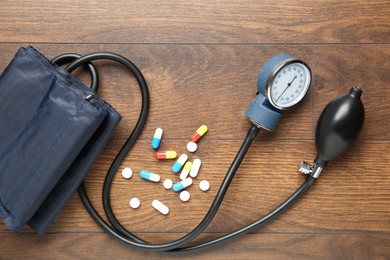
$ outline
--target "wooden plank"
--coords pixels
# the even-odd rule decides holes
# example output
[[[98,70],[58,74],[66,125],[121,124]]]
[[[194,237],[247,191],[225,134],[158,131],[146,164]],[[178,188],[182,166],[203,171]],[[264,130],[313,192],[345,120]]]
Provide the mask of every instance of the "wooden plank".
[[[390,235],[365,234],[361,235],[355,234],[253,234],[245,235],[226,244],[204,250],[182,254],[172,254],[143,251],[126,246],[114,240],[106,234],[96,233],[65,234],[50,234],[39,236],[26,234],[22,235],[0,235],[2,247],[2,257],[9,259],[31,258],[48,259],[58,258],[65,259],[110,259],[114,256],[129,259],[138,259],[142,258],[153,259],[196,259],[245,259],[324,259],[387,259],[390,253]],[[152,241],[165,241],[174,239],[183,234],[165,234],[156,238],[155,234],[138,234],[139,236]],[[201,236],[200,240],[204,240],[206,236]],[[207,235],[208,238],[216,236]]]
[[[278,0],[257,1],[249,0],[237,2],[233,0],[184,2],[172,0],[162,2],[157,0],[144,2],[123,0],[114,2],[106,0],[94,2],[77,0],[65,1],[54,0],[49,2],[41,1],[20,2],[16,1],[7,1],[0,10],[0,38],[4,42],[102,43],[227,43],[389,43],[390,31],[389,27],[390,7],[386,1],[372,1],[368,2],[363,0],[342,2],[334,0],[320,1],[296,1]]]

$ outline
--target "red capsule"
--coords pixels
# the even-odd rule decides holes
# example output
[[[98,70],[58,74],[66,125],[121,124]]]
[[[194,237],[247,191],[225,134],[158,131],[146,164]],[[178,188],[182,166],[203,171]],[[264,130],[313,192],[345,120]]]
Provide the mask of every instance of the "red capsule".
[[[177,157],[177,153],[174,151],[158,151],[160,152],[156,152],[156,154],[155,154],[157,159],[161,160],[170,159],[175,159]]]
[[[190,139],[191,141],[196,143],[203,135],[207,132],[208,128],[206,125],[203,125],[199,127],[190,137]]]

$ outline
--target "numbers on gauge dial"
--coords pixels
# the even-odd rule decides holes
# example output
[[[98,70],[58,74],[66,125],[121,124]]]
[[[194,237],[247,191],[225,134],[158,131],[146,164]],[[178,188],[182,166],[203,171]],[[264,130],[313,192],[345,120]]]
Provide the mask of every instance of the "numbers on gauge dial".
[[[271,102],[278,107],[285,108],[291,107],[299,102],[303,98],[307,91],[310,85],[310,71],[304,64],[297,62],[288,65],[281,69],[275,76],[269,89],[270,93]]]

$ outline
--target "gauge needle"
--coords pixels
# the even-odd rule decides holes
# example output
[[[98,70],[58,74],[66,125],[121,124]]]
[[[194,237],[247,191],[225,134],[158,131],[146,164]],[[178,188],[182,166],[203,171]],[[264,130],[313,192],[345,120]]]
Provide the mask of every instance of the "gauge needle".
[[[295,75],[293,79],[290,83],[288,83],[286,88],[285,89],[277,99],[275,102],[277,102],[285,92],[291,85],[293,82],[297,77],[297,75]]]

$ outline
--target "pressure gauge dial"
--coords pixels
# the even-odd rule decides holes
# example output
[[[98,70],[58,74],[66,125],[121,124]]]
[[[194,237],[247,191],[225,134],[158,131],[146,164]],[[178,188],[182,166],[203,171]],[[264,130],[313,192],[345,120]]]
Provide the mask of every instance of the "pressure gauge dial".
[[[290,59],[285,61],[274,69],[269,76],[266,84],[267,88],[267,92],[270,103],[275,107],[279,109],[284,110],[292,107],[301,101],[307,92],[310,86],[311,80],[311,73],[309,67],[302,61],[294,59]]]

